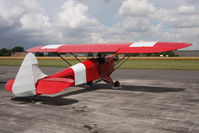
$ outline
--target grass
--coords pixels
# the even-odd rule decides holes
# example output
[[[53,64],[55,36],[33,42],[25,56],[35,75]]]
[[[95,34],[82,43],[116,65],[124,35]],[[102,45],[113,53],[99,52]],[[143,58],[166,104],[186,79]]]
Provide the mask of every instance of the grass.
[[[199,70],[199,61],[195,61],[189,60],[191,61],[184,60],[186,61],[182,60],[176,60],[178,61],[174,60],[130,60],[132,61],[127,61],[123,66],[122,64],[121,68],[127,68],[131,69],[129,68],[140,69],[159,69],[176,70]]]
[[[41,59],[43,60],[38,60],[39,64],[39,66],[44,66],[48,67],[46,66],[55,67],[64,67],[68,66],[64,61],[60,60],[53,60],[45,59],[47,60]],[[0,66],[19,66],[21,65],[23,60],[21,59],[14,59],[16,60],[10,59],[12,60],[0,60]],[[72,64],[74,64],[78,63],[78,62],[74,60],[72,60],[68,61]]]
[[[186,60],[180,59],[181,60],[175,59],[176,60],[170,59],[161,59],[163,60],[157,59],[145,58],[139,59],[140,58],[133,60],[132,59],[123,64],[120,68],[127,69],[158,69],[177,70],[199,70],[199,60],[195,60],[189,59],[191,60],[185,59]],[[68,66],[65,62],[61,60],[56,58],[52,59],[46,58],[40,58],[38,59],[39,63],[39,66],[43,66],[62,67],[66,67]],[[0,66],[17,66],[21,65],[23,59],[22,58],[18,58],[12,59],[13,58],[1,59],[0,57]],[[74,64],[79,63],[75,60],[70,60],[68,61],[72,64]]]

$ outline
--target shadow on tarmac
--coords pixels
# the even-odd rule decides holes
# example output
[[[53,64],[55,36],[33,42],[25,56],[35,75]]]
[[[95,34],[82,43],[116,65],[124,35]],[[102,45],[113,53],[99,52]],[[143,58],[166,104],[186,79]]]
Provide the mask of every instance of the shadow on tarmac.
[[[121,85],[121,88],[112,88],[112,85],[106,84],[95,84],[94,86],[88,87],[85,88],[86,87],[82,85],[79,87],[83,87],[84,89],[82,89],[70,92],[60,95],[56,96],[57,97],[62,97],[74,95],[82,93],[84,93],[97,90],[102,89],[108,89],[118,91],[116,90],[126,91],[130,91],[134,92],[132,91],[147,92],[157,93],[176,92],[183,91],[186,89],[178,88],[173,88],[159,87],[155,87],[141,86],[137,86],[125,85]]]
[[[101,89],[108,89],[118,91],[118,90],[125,91],[135,91],[144,92],[159,93],[174,92],[178,92],[183,91],[186,89],[176,88],[156,87],[140,86],[139,86],[121,85],[121,88],[112,88],[112,85],[106,84],[96,84],[93,86],[89,87],[85,87],[85,85],[80,85],[83,89],[76,90],[71,92],[68,92],[57,96],[51,97],[53,96],[44,96],[26,97],[15,97],[10,100],[22,102],[21,104],[31,103],[40,102],[42,103],[40,104],[54,105],[58,106],[74,104],[79,102],[78,100],[74,99],[62,98],[64,97],[79,94],[93,91]]]
[[[65,98],[58,97],[46,96],[37,96],[33,97],[15,97],[10,100],[21,102],[20,104],[34,103],[41,102],[41,104],[52,105],[58,106],[69,105],[74,104],[79,102],[78,100]]]
[[[6,82],[1,82],[0,80],[0,84],[6,84]]]

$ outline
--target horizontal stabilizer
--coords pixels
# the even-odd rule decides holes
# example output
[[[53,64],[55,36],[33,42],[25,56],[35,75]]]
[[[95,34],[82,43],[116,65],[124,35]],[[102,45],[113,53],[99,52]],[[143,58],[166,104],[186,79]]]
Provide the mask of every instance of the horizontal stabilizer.
[[[36,87],[37,89],[36,88],[36,93],[37,95],[42,94],[54,94],[59,92],[71,86],[74,86],[74,80],[69,78],[47,78],[39,80]]]
[[[12,87],[14,82],[14,79],[9,79],[11,80],[8,80],[5,86],[5,89],[8,91],[12,91]]]

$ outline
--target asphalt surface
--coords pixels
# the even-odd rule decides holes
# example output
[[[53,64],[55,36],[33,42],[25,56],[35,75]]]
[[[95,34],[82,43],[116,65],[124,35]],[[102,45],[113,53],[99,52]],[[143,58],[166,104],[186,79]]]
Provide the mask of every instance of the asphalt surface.
[[[114,72],[112,76],[114,80],[119,80],[121,84],[122,88],[118,89],[113,88],[109,85],[103,83],[97,84],[92,87],[85,87],[84,85],[76,87],[71,87],[55,95],[43,95],[35,98],[35,103],[32,105],[30,98],[20,98],[14,97],[11,93],[4,90],[4,86],[7,80],[15,77],[18,67],[6,66],[0,66],[0,133],[27,132],[27,133],[46,132],[88,133],[149,133],[199,133],[199,71],[164,70],[147,70],[121,69]],[[64,68],[43,67],[41,70],[47,74],[52,74]]]

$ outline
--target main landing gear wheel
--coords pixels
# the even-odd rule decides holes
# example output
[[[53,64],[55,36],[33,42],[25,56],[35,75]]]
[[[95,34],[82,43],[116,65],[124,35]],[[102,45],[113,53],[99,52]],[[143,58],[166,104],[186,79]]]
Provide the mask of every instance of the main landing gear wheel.
[[[88,82],[86,83],[86,87],[90,87],[93,86],[93,81]]]
[[[115,87],[120,87],[120,82],[119,81],[115,81],[114,86]]]

